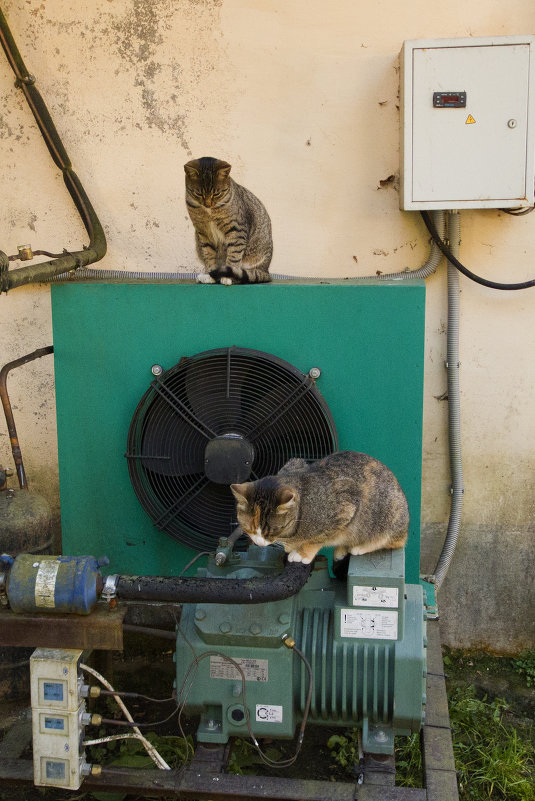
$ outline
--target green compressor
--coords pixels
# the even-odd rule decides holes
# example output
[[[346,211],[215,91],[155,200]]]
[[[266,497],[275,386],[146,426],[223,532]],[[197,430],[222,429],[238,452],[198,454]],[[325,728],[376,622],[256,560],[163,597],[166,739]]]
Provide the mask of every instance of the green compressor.
[[[201,713],[197,737],[199,742],[226,743],[229,737],[292,738],[298,723],[308,720],[327,726],[356,726],[362,729],[362,750],[372,753],[393,754],[394,735],[407,735],[420,731],[425,711],[426,629],[422,586],[405,583],[404,549],[350,557],[346,579],[332,578],[324,555],[316,558],[310,578],[297,595],[281,600],[247,606],[205,602],[184,604],[177,636],[177,702],[187,713]],[[198,573],[199,578],[246,579],[281,574],[284,552],[279,546],[259,547],[253,545],[245,552],[233,552],[223,566],[211,559]]]

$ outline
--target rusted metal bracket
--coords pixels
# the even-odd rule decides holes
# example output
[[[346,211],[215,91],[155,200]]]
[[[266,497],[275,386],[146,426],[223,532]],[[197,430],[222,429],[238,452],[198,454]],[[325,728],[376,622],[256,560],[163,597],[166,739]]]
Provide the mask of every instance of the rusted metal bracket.
[[[9,610],[0,610],[0,626],[3,646],[30,647],[65,648],[105,650],[123,650],[123,622],[127,606],[122,604],[109,612],[107,607],[99,606],[90,615],[24,614],[15,614]]]
[[[440,637],[438,621],[428,621],[427,629],[428,641],[428,657],[426,687],[427,704],[426,709],[426,718],[422,734],[422,750],[426,787],[429,801],[458,801],[458,791],[446,690],[442,657],[440,645]]]

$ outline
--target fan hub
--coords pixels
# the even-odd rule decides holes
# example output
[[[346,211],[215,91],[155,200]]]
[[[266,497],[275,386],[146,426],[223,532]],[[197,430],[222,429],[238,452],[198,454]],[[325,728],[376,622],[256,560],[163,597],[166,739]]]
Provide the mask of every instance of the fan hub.
[[[216,437],[208,442],[204,454],[204,471],[207,478],[214,483],[221,484],[241,483],[249,479],[254,458],[254,446],[242,436],[233,432]]]

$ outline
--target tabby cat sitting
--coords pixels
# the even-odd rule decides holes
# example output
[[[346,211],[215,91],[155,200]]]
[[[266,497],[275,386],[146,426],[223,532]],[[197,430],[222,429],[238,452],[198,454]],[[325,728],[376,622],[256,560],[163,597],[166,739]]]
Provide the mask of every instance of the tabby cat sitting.
[[[231,164],[208,156],[188,162],[184,166],[186,177],[186,206],[194,226],[197,252],[203,264],[203,270],[197,277],[197,282],[229,284],[263,283],[271,281],[268,271],[271,262],[273,249],[270,217],[261,201],[249,190],[235,182],[230,176]]]

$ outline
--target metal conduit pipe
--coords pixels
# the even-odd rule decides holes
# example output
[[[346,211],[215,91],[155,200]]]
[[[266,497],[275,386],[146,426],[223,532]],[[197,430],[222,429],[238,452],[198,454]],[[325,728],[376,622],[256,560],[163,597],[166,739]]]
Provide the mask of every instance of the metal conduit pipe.
[[[20,446],[11,404],[7,388],[7,379],[9,372],[13,369],[43,356],[53,353],[53,346],[46,346],[18,359],[5,364],[0,371],[0,399],[2,403],[11,444],[12,452],[16,471],[20,489],[28,489],[28,483],[23,463],[22,454]]]
[[[171,603],[196,603],[257,604],[286,599],[298,593],[302,588],[310,576],[312,565],[305,565],[301,563],[287,562],[282,572],[275,576],[235,579],[229,578],[138,576],[116,576],[115,587],[116,596],[121,600],[140,601],[155,601]]]
[[[0,8],[0,40],[8,61],[16,76],[16,86],[22,90],[44,139],[54,163],[61,169],[64,181],[89,236],[89,245],[81,250],[73,252],[64,251],[63,255],[44,262],[8,271],[5,259],[0,259],[0,292],[26,284],[43,281],[51,276],[81,267],[99,261],[105,255],[107,246],[104,231],[79,179],[73,170],[70,161],[44,101],[35,85],[35,77],[28,72],[9,28],[6,18]]]
[[[463,471],[461,447],[460,406],[460,389],[459,374],[460,370],[459,347],[459,330],[460,308],[459,276],[455,267],[448,261],[447,267],[448,289],[447,377],[448,395],[449,451],[452,488],[450,514],[447,532],[443,547],[434,572],[434,583],[439,590],[446,575],[454,554],[459,534],[464,489],[463,482]],[[448,217],[448,227],[451,253],[456,259],[459,255],[460,243],[460,216],[458,212],[449,212]]]
[[[400,272],[357,278],[356,280],[402,280],[418,280],[425,279],[432,275],[437,269],[443,257],[442,252],[432,239],[429,257],[422,267],[412,270],[407,270]],[[433,220],[436,228],[440,233],[441,238],[445,236],[446,222],[445,212],[441,210],[433,211]]]
[[[55,275],[43,280],[54,282],[64,282],[94,280],[140,280],[146,282],[165,280],[195,280],[196,272],[157,272],[86,269],[79,269],[74,272],[69,272]],[[434,241],[431,241],[431,250],[427,260],[421,268],[394,273],[351,278],[355,282],[361,281],[366,282],[374,280],[419,280],[426,279],[436,271],[443,257],[442,253]],[[434,224],[441,238],[445,237],[445,211],[438,210],[433,213]],[[272,278],[283,281],[288,280],[311,280],[310,277],[291,276],[280,274],[272,274]],[[341,278],[327,279],[328,280],[346,280]]]

